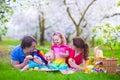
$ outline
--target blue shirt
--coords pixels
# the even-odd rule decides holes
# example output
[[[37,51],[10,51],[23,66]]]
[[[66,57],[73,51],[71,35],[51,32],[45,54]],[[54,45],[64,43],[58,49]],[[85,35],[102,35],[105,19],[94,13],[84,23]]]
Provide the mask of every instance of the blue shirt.
[[[19,61],[17,62],[22,63],[24,60],[26,56],[23,51],[22,47],[19,45],[20,46],[16,46],[11,53],[11,57],[12,61]]]

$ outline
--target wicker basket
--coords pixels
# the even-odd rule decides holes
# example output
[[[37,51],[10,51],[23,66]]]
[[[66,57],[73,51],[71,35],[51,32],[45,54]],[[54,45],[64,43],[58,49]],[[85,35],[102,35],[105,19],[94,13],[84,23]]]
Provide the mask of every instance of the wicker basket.
[[[112,56],[111,58],[106,58],[102,57],[104,58],[100,57],[102,58],[97,58],[95,55],[95,61],[98,62],[102,61],[107,73],[110,73],[115,74],[117,69],[117,65],[118,59],[116,58],[114,58],[114,53],[112,47],[104,44],[102,45],[99,45],[98,48],[100,48],[102,46],[102,47],[107,46],[111,49],[112,53],[111,52]]]

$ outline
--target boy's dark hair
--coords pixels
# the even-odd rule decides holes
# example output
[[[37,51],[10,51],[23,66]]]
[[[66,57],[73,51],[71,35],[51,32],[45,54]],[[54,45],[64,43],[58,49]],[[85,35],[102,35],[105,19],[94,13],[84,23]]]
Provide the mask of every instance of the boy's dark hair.
[[[21,44],[21,46],[24,50],[26,47],[30,47],[32,45],[32,41],[33,42],[37,43],[36,39],[30,36],[26,36],[24,37],[23,38]]]

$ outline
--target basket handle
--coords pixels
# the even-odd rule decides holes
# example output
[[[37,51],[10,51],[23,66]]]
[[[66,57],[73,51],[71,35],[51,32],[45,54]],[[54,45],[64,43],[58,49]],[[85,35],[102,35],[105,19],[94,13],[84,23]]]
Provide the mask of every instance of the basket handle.
[[[104,44],[97,46],[99,47],[103,46],[107,46],[111,49],[112,53],[112,58],[114,58],[114,52],[112,47],[108,45]]]

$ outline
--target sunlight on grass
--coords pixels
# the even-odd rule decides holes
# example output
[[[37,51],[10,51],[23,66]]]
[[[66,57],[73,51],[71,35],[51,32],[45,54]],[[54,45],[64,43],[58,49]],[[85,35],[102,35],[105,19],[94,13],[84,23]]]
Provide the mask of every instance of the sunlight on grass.
[[[15,40],[8,38],[3,38],[2,42],[0,42],[0,45],[5,46],[9,46],[7,45],[14,46],[15,46],[19,44],[21,42],[19,40]]]

